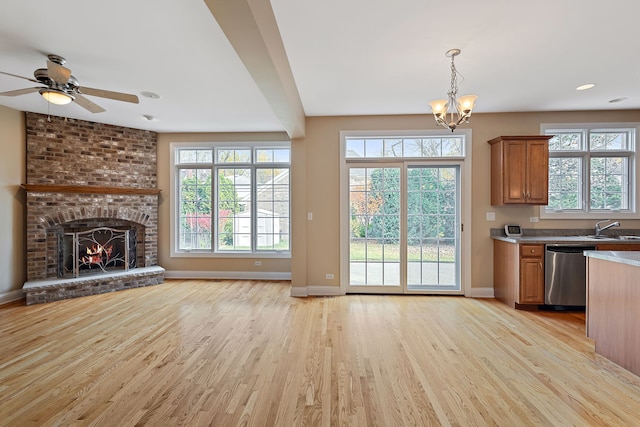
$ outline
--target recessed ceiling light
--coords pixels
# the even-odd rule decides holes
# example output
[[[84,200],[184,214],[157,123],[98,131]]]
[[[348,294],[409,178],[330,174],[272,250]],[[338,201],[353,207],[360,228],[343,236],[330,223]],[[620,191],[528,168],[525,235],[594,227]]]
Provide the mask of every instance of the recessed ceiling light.
[[[148,98],[154,99],[158,99],[161,97],[157,94],[152,92],[147,91],[143,91],[142,93],[141,91],[141,95]]]
[[[580,91],[590,89],[597,85],[596,84],[590,83],[589,84],[585,84],[577,87],[577,88],[575,89]]]
[[[623,97],[619,98],[616,98],[609,101],[607,102],[612,103],[616,103],[624,101],[628,99],[629,98]]]

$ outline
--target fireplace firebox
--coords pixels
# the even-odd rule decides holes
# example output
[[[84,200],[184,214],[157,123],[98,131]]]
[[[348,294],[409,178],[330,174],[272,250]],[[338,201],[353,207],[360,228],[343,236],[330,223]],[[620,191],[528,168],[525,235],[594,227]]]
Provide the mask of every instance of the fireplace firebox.
[[[88,274],[98,274],[121,270],[127,271],[136,267],[136,229],[118,229],[107,227],[98,227],[82,231],[65,232],[58,234],[58,251],[59,255],[58,268],[58,277],[77,277]]]

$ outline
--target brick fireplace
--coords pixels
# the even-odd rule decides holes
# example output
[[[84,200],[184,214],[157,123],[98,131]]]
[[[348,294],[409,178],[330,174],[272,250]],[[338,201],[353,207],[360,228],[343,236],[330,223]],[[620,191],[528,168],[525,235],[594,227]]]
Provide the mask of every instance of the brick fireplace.
[[[27,147],[27,182],[23,186],[27,194],[27,281],[23,289],[28,304],[52,301],[163,283],[165,270],[158,266],[157,234],[158,194],[156,176],[156,160],[157,138],[154,132],[57,117],[26,113]],[[127,247],[132,246],[133,259],[128,260],[133,268],[126,269],[86,268],[71,276],[62,259],[67,256],[68,236],[103,227],[127,231]]]

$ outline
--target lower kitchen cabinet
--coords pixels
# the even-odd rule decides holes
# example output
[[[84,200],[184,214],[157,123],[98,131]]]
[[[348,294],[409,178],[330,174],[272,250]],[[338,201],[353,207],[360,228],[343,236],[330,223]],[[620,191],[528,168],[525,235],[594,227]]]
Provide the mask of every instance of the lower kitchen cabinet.
[[[513,307],[523,309],[537,309],[539,305],[543,305],[545,300],[545,245],[541,243],[512,243],[494,239],[494,257],[493,261],[494,291],[495,298]],[[596,244],[596,250],[603,251],[640,251],[640,243],[620,243],[610,242]]]
[[[603,244],[597,244],[596,247],[597,250],[612,251],[640,251],[640,244],[631,244],[609,243]]]
[[[518,302],[521,304],[543,304],[544,302],[544,245],[538,244],[534,245],[530,244],[520,244],[520,298]]]
[[[544,303],[544,244],[520,244],[494,240],[494,294],[497,299],[515,308],[537,308],[537,305]]]

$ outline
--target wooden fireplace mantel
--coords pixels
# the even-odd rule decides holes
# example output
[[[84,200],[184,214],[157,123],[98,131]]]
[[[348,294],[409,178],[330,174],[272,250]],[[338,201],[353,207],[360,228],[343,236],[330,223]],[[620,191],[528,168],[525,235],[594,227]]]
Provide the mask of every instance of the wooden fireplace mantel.
[[[161,190],[156,188],[137,188],[115,187],[93,186],[69,185],[41,184],[23,184],[20,186],[28,192],[61,193],[103,194],[120,194],[143,195],[156,195],[160,194]]]

